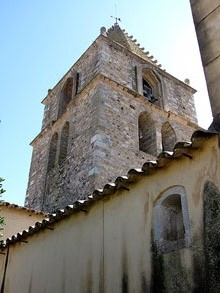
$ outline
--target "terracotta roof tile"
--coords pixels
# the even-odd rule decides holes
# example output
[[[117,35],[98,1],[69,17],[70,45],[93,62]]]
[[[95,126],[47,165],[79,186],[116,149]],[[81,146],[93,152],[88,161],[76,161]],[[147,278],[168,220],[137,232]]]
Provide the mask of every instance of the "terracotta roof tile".
[[[16,204],[13,204],[8,202],[2,201],[0,205],[0,206],[4,206],[10,209],[14,209],[26,211],[30,213],[36,214],[40,214],[46,217],[48,214],[41,211],[36,210],[24,207],[25,206],[20,206]]]

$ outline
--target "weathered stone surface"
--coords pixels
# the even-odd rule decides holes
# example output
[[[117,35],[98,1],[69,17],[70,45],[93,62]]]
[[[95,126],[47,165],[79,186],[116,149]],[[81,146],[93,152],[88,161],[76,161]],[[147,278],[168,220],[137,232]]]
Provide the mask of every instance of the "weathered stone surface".
[[[220,277],[219,273],[220,265],[220,192],[218,188],[211,182],[207,182],[204,187],[204,242],[205,264],[205,292],[216,292],[216,293],[220,291]]]
[[[45,109],[41,133],[32,141],[33,151],[26,201],[26,206],[46,211],[52,211],[72,203],[77,199],[86,197],[94,190],[113,180],[118,176],[125,175],[131,167],[141,167],[146,160],[154,160],[156,155],[160,153],[166,143],[161,140],[167,136],[162,136],[161,130],[164,124],[168,122],[173,131],[172,136],[176,138],[176,141],[189,140],[197,125],[193,96],[194,90],[186,84],[176,79],[158,67],[105,36],[101,34],[97,39],[53,89],[49,91],[48,95],[44,100]],[[141,135],[138,122],[141,113],[147,115],[151,121],[153,134],[145,130],[145,143],[148,144],[147,153],[140,150],[139,142]],[[143,78],[147,79],[157,100],[152,104],[143,94]],[[48,164],[51,140],[55,133],[57,137],[56,154],[52,156],[53,162]],[[64,93],[70,93],[69,84],[73,86],[70,102],[65,104],[69,97],[65,98]],[[65,124],[68,125],[65,135],[65,141],[61,139]],[[169,150],[174,146],[175,142],[173,138],[171,145],[169,141]],[[66,152],[67,136],[68,134],[68,145]],[[48,166],[54,166],[51,171]],[[62,104],[62,116],[60,109]],[[58,161],[62,156],[62,162]]]

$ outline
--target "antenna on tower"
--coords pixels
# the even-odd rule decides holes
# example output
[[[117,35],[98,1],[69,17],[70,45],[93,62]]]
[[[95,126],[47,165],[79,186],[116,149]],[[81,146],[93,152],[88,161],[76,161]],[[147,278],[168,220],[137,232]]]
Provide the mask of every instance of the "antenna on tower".
[[[121,23],[121,19],[117,17],[117,7],[115,3],[115,18],[114,16],[110,16],[115,19],[115,24],[119,24],[118,23],[119,20]]]

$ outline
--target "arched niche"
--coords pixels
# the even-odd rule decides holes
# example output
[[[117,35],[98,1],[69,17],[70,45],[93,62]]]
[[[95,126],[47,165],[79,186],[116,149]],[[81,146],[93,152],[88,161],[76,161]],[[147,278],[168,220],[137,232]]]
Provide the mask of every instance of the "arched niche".
[[[190,239],[190,225],[186,192],[184,186],[173,186],[164,191],[161,195],[160,199],[156,203],[154,210],[154,241],[158,248],[163,252],[168,252],[186,247],[189,243]]]
[[[153,120],[150,115],[146,112],[142,112],[139,116],[138,121],[138,126],[139,146],[139,150],[152,155],[156,156],[157,154],[156,134],[155,124]]]
[[[162,145],[163,151],[173,151],[173,149],[177,141],[176,134],[173,128],[167,120],[162,126],[161,131],[162,141]]]
[[[152,103],[153,103],[162,108],[164,108],[163,87],[163,82],[161,76],[161,74],[157,71],[155,67],[150,64],[143,64],[145,65],[140,65],[136,66],[137,89],[137,91],[140,95],[144,95],[144,87],[147,83],[149,88],[152,91],[153,99],[150,99]],[[146,96],[146,100],[148,100],[147,98]]]
[[[59,164],[60,164],[66,159],[68,147],[69,133],[69,122],[66,122],[62,129],[61,134],[60,144],[59,157]]]
[[[58,118],[63,115],[63,114],[66,110],[68,105],[72,98],[73,88],[73,77],[68,77],[60,93],[60,98],[58,112]]]
[[[162,99],[162,90],[161,83],[160,79],[158,75],[154,70],[147,68],[143,68],[142,71],[142,93],[148,101],[161,107],[163,106]]]
[[[56,163],[57,146],[58,138],[58,134],[56,133],[54,133],[51,139],[50,143],[48,159],[48,163],[47,172],[48,172],[54,168]]]

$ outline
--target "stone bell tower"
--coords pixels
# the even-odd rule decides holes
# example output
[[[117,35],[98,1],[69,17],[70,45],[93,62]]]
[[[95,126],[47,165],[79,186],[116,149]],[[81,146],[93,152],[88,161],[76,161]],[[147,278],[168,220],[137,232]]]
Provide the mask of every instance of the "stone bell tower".
[[[189,140],[192,133],[197,127],[197,121],[193,96],[195,92],[188,84],[184,83],[167,73],[143,48],[116,23],[108,31],[103,27],[100,34],[87,50],[70,69],[48,94],[43,101],[45,107],[41,133],[32,141],[33,152],[25,206],[36,209],[51,212],[72,203],[78,199],[82,199],[89,195],[94,189],[103,187],[107,183],[115,180],[117,176],[125,175],[131,167],[140,167],[148,160],[155,160],[158,154],[163,151],[172,151],[176,141]]]

